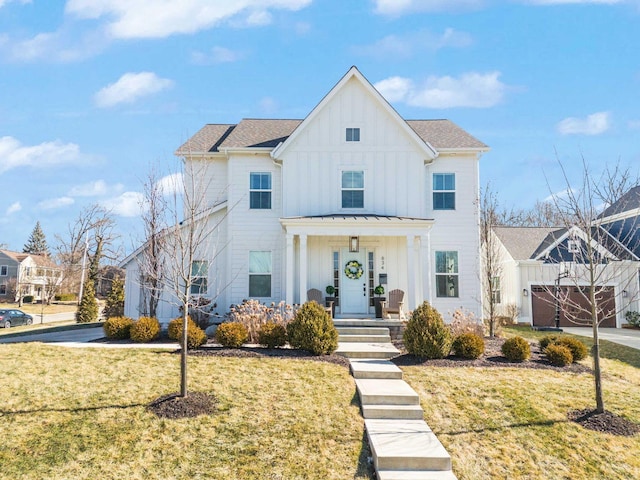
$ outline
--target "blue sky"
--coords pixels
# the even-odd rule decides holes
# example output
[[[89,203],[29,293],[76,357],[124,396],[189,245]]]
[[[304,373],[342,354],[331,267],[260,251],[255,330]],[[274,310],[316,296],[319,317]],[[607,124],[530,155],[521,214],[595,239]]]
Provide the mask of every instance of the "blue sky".
[[[579,177],[582,155],[596,172],[615,161],[638,170],[640,155],[640,0],[350,0],[49,0],[0,0],[0,227],[0,242],[20,251],[38,220],[52,247],[56,235],[64,236],[84,206],[98,202],[113,211],[127,251],[140,240],[139,205],[141,183],[152,165],[160,165],[166,175],[176,169],[174,150],[205,123],[234,123],[243,118],[304,118],[350,67],[355,64],[406,119],[448,118],[493,148],[481,161],[481,184],[491,182],[504,204],[525,208],[565,188],[557,163],[560,158],[573,178]]]

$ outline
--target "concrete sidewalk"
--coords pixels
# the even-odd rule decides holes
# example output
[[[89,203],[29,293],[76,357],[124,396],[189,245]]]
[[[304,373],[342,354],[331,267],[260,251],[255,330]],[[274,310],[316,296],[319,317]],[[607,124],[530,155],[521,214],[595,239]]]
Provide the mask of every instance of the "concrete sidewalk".
[[[640,330],[621,328],[599,328],[599,339],[608,341],[640,350]],[[562,330],[567,333],[591,338],[593,337],[592,328],[590,327],[563,327]]]

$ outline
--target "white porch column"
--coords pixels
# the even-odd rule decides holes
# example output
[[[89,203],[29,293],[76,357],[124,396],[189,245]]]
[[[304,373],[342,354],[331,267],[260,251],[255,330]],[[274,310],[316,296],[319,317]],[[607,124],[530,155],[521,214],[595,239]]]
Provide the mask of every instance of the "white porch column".
[[[285,300],[287,304],[292,305],[294,302],[294,235],[288,233],[286,236],[286,257],[285,266],[286,270],[285,281],[286,282],[285,289]]]
[[[307,292],[307,272],[308,268],[307,247],[307,234],[303,235],[299,235],[300,245],[300,253],[299,282],[300,288],[299,303],[302,304],[308,299],[306,298]]]
[[[416,280],[415,267],[415,237],[412,235],[407,235],[407,271],[408,277],[407,308],[410,310],[414,310],[416,306],[416,285],[415,278]]]
[[[421,252],[422,278],[423,300],[425,300],[432,304],[432,280],[433,276],[431,256],[430,237],[430,231],[426,235],[422,235],[420,244]]]

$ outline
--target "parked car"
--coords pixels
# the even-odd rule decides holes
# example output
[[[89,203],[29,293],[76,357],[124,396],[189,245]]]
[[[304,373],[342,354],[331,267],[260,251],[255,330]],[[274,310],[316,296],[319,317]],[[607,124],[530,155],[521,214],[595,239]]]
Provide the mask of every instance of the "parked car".
[[[24,325],[31,325],[33,322],[33,317],[20,310],[14,309],[2,309],[0,312],[0,327],[9,328],[13,326]]]

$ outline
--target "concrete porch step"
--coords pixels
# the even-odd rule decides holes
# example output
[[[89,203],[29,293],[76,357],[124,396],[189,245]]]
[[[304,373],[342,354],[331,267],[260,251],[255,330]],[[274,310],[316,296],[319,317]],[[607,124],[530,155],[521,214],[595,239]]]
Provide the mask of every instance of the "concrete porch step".
[[[389,335],[389,327],[336,327],[339,335]]]
[[[380,480],[458,480],[451,470],[444,471],[424,470],[411,471],[409,470],[381,470],[377,472],[377,479]]]
[[[357,379],[402,379],[403,375],[401,369],[388,360],[382,359],[351,359],[350,365],[352,376]]]
[[[423,420],[395,420],[365,419],[365,425],[376,471],[393,470],[405,470],[451,471],[451,458],[435,435]]]
[[[348,327],[398,327],[403,325],[402,321],[395,319],[358,319],[334,318],[333,321],[335,328]]]
[[[360,397],[361,406],[370,405],[419,405],[419,396],[407,383],[402,380],[390,379],[355,379],[356,387]]]
[[[364,334],[350,334],[346,335],[339,333],[339,341],[347,343],[390,343],[391,339],[388,334],[384,335]]]
[[[400,354],[400,351],[390,343],[381,343],[347,342],[339,342],[335,353],[350,358],[366,358],[387,359],[392,358]]]
[[[362,405],[362,416],[366,419],[377,419],[414,420],[423,420],[424,416],[424,412],[420,405]]]

